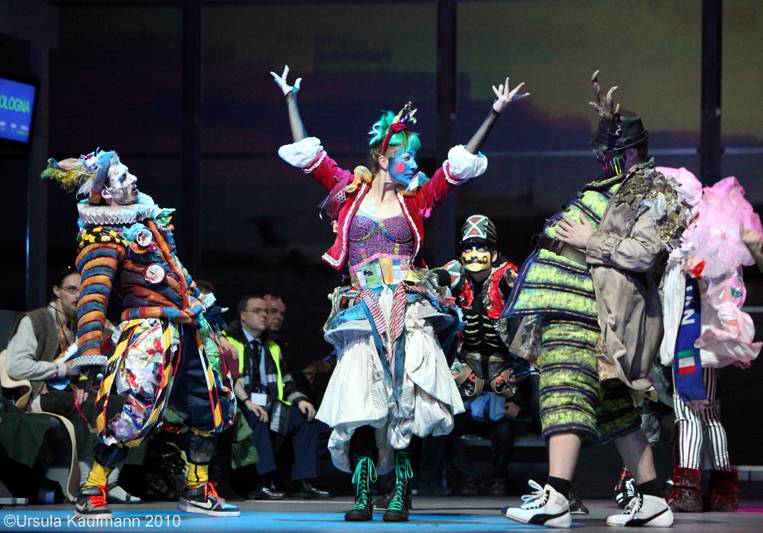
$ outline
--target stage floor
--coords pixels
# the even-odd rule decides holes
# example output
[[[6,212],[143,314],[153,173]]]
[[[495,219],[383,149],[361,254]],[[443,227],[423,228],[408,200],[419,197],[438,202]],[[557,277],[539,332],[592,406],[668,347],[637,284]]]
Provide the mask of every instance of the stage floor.
[[[383,523],[381,512],[375,513],[374,522],[344,523],[342,513],[352,505],[349,497],[325,501],[285,500],[274,502],[240,502],[241,516],[236,518],[212,518],[178,512],[171,503],[153,503],[134,506],[113,506],[114,517],[111,523],[103,522],[89,524],[76,520],[70,506],[59,505],[16,507],[8,507],[1,510],[2,520],[0,531],[76,531],[91,530],[115,532],[133,532],[163,530],[218,532],[292,532],[296,533],[321,532],[410,531],[448,533],[525,531],[544,530],[544,528],[513,523],[499,514],[500,506],[519,503],[519,498],[435,498],[419,497],[414,500],[414,511],[408,523]],[[677,514],[673,531],[741,533],[757,533],[763,531],[763,501],[745,501],[737,513]],[[586,501],[591,515],[574,517],[573,528],[592,532],[613,532],[605,523],[606,516],[617,511],[614,504],[603,500]]]

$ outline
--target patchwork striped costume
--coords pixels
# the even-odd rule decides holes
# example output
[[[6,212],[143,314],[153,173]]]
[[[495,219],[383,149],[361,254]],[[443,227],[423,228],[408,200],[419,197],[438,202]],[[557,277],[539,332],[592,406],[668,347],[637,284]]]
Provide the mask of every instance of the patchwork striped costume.
[[[530,255],[521,268],[511,296],[504,311],[504,317],[523,317],[536,315],[542,318],[541,350],[537,363],[541,370],[540,391],[540,414],[544,438],[548,438],[556,433],[575,432],[588,439],[601,440],[618,437],[640,427],[640,416],[633,406],[628,388],[620,380],[599,381],[596,346],[600,335],[597,304],[592,279],[587,266],[545,248],[538,248]],[[595,229],[601,221],[609,201],[622,184],[627,174],[621,175],[588,183],[563,210],[549,219],[543,231],[543,236],[553,239],[559,222],[564,218],[575,220],[582,214]]]
[[[96,427],[105,446],[137,447],[151,430],[162,422],[166,407],[170,407],[197,433],[207,435],[224,429],[232,420],[236,403],[228,376],[220,375],[219,353],[210,336],[210,329],[203,315],[205,308],[201,295],[177,257],[170,222],[171,210],[159,209],[148,196],[141,194],[137,204],[126,206],[97,206],[79,204],[79,253],[75,264],[83,277],[78,313],[78,332],[79,352],[74,366],[106,365],[106,371],[96,401],[98,413]],[[114,334],[116,349],[108,358],[102,351],[106,309],[113,288],[122,299],[121,322]],[[106,415],[109,394],[112,390],[125,398],[124,408],[109,420]]]

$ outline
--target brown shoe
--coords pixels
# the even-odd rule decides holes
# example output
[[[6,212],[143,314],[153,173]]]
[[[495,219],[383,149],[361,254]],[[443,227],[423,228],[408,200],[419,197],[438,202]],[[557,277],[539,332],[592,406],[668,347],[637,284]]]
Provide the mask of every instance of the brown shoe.
[[[691,469],[674,466],[673,475],[673,489],[671,494],[666,498],[670,507],[673,512],[702,512],[701,473],[698,469]]]
[[[730,471],[711,471],[708,498],[708,502],[710,510],[727,512],[737,510],[739,503],[739,488],[738,473],[735,468]]]

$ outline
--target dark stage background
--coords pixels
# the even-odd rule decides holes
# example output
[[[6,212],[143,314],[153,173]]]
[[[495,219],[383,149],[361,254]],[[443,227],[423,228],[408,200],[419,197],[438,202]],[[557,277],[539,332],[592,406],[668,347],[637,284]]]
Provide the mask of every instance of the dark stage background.
[[[302,76],[301,109],[309,133],[320,137],[332,156],[348,168],[365,162],[366,133],[381,109],[397,109],[409,98],[417,104],[423,148],[419,159],[429,173],[438,165],[437,130],[438,2],[305,2],[211,1],[202,3],[201,204],[197,212],[178,211],[176,223],[181,258],[190,254],[183,232],[193,217],[199,221],[200,264],[193,276],[214,282],[220,301],[233,308],[240,295],[252,291],[282,294],[289,306],[284,331],[294,369],[329,353],[320,329],[328,309],[327,296],[340,276],[319,260],[334,238],[329,227],[318,219],[317,208],[324,191],[276,157],[277,146],[290,141],[285,102],[268,73],[290,64],[292,76]],[[452,220],[428,224],[428,236],[440,244],[426,248],[425,257],[432,265],[446,260],[464,218],[475,211],[487,214],[497,222],[502,249],[518,264],[529,253],[529,236],[597,170],[587,148],[596,119],[590,101],[590,73],[600,68],[603,85],[620,85],[617,96],[623,107],[639,111],[652,135],[650,146],[660,165],[685,167],[699,175],[701,82],[702,8],[701,0],[645,0],[634,2],[604,0],[458,1],[455,39],[456,141],[464,143],[485,116],[493,96],[490,86],[510,74],[513,83],[525,80],[532,98],[510,107],[496,126],[484,150],[490,161],[487,174],[459,189],[451,206]],[[50,1],[57,10],[57,46],[51,50],[49,65],[49,153],[58,159],[100,148],[115,148],[139,179],[140,188],[165,207],[183,207],[182,144],[183,1]],[[722,176],[736,175],[759,210],[763,205],[763,107],[759,101],[763,77],[763,3],[757,0],[724,0],[722,30]],[[3,198],[0,275],[1,309],[25,309],[25,233],[27,150],[3,145],[0,149],[0,194]],[[749,371],[723,370],[726,396],[723,406],[737,463],[760,464],[763,434],[758,413],[763,409],[762,364]],[[49,273],[74,259],[76,216],[73,198],[49,184],[45,217]],[[0,34],[0,72],[28,77],[29,42]],[[749,306],[763,306],[762,276],[749,269]]]

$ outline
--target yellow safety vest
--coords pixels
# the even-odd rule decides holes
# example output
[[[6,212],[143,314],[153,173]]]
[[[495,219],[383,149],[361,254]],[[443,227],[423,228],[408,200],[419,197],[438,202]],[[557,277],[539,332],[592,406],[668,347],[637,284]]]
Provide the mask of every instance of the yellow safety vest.
[[[277,399],[281,402],[290,406],[292,402],[288,401],[283,398],[284,385],[280,366],[281,354],[282,352],[280,347],[275,341],[267,341],[265,346],[275,364],[277,377]],[[239,374],[243,374],[244,370],[245,345],[241,342],[225,333],[227,339],[236,349],[239,355],[238,360]]]

